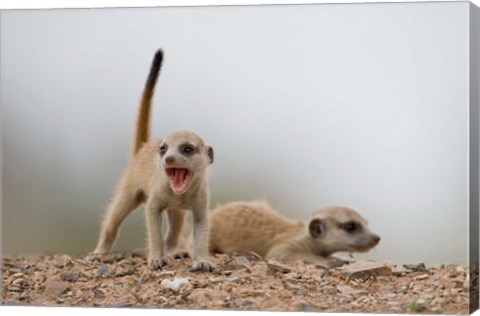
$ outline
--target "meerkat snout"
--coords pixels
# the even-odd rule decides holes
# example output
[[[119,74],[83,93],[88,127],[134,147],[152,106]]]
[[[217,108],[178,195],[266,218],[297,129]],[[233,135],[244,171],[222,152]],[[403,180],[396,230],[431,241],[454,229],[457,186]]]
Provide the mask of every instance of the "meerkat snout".
[[[173,156],[169,156],[165,158],[165,161],[167,165],[174,164],[175,160],[175,157]]]
[[[312,218],[309,223],[308,230],[310,235],[321,248],[327,253],[333,253],[339,251],[346,251],[365,252],[376,246],[380,241],[380,236],[369,229],[366,220],[355,211],[346,207],[335,206],[323,208],[314,213]]]

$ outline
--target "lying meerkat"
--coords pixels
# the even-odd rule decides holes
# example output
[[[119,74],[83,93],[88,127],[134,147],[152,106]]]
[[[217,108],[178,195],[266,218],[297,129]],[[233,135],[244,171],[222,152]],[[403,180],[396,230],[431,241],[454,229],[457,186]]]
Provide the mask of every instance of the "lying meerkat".
[[[208,252],[208,204],[209,200],[207,168],[214,160],[214,153],[212,147],[206,145],[201,137],[192,132],[186,131],[175,132],[161,139],[150,141],[150,115],[152,98],[163,58],[163,53],[160,49],[155,54],[141,100],[136,126],[133,156],[116,189],[113,199],[107,209],[97,246],[92,254],[103,254],[110,251],[116,238],[120,224],[130,213],[144,202],[146,203],[146,219],[149,251],[148,258],[148,263],[151,268],[161,268],[168,264],[168,256],[176,253],[180,235],[184,224],[184,210],[191,210],[193,214],[193,228],[194,238],[192,270],[212,271],[213,267],[207,260]],[[166,211],[169,226],[165,242],[162,231],[162,211]]]
[[[211,224],[209,250],[213,252],[228,253],[253,251],[266,259],[292,260],[296,259],[328,267],[333,267],[343,264],[342,260],[329,256],[338,251],[359,252],[367,251],[379,243],[380,237],[369,229],[366,221],[355,211],[347,207],[335,206],[325,207],[313,213],[309,222],[298,221],[285,218],[276,212],[265,202],[234,202],[219,207],[212,211],[210,217]]]

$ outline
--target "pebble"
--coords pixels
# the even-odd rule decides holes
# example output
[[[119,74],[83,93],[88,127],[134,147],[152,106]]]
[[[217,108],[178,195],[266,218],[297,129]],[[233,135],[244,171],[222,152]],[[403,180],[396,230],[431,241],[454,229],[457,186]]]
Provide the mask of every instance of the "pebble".
[[[60,279],[63,281],[74,282],[79,278],[79,273],[63,273],[60,275]]]
[[[172,281],[173,280],[166,279],[162,280],[161,284],[159,285],[164,288],[169,289],[177,293],[181,286],[190,284],[189,280],[186,278],[179,278]]]
[[[416,272],[421,271],[427,271],[425,264],[426,263],[421,262],[420,263],[414,264],[404,264],[403,267],[405,268]]]
[[[100,298],[105,296],[105,294],[102,290],[97,288],[93,288],[92,291],[94,293],[95,297]]]
[[[373,275],[378,276],[384,276],[392,274],[392,269],[380,263],[369,261],[358,261],[349,265],[342,267],[342,275],[351,278],[361,278],[365,276],[369,276]]]
[[[235,264],[241,266],[248,267],[250,264],[249,260],[244,256],[235,256],[234,260]]]
[[[102,276],[106,275],[110,273],[110,270],[108,266],[104,264],[102,265],[101,265],[99,269],[97,271],[97,275]]]
[[[45,283],[45,294],[50,297],[54,298],[60,295],[70,289],[70,285],[67,282],[54,280],[50,280]]]
[[[416,277],[415,276],[415,280],[424,280],[428,278],[429,276],[429,274],[423,274],[421,275],[420,275]]]
[[[20,272],[18,273],[16,273],[11,276],[11,277],[15,279],[15,278],[19,278],[25,276],[25,274]]]
[[[225,270],[221,272],[222,275],[226,275],[227,276],[231,275],[234,271],[235,270]]]
[[[278,262],[274,260],[269,260],[267,263],[268,267],[273,270],[283,273],[288,273],[292,270],[290,268],[284,265],[283,265]]]
[[[156,273],[156,277],[164,277],[168,276],[172,277],[175,276],[176,272],[177,271],[163,271],[161,272],[157,274]]]

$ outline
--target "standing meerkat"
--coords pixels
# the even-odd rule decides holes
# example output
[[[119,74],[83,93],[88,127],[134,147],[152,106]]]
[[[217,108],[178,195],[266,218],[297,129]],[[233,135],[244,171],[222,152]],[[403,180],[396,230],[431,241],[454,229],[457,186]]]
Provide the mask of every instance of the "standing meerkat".
[[[206,145],[200,136],[192,132],[186,131],[175,132],[161,139],[150,141],[150,118],[151,106],[154,90],[163,59],[163,50],[158,50],[155,54],[143,93],[138,113],[132,159],[119,182],[112,200],[108,206],[98,242],[93,254],[103,254],[111,250],[117,235],[120,224],[132,211],[145,202],[147,235],[149,252],[148,263],[151,268],[161,268],[168,264],[168,256],[177,254],[180,235],[184,224],[184,210],[191,210],[193,214],[193,228],[194,238],[192,270],[212,271],[213,267],[208,260],[208,239],[209,235],[208,210],[209,195],[208,188],[207,167],[214,161],[214,153],[212,147]],[[168,231],[164,242],[162,228],[162,212],[166,210],[168,221]]]
[[[267,203],[251,202],[234,202],[219,207],[212,211],[209,250],[213,252],[228,253],[253,251],[266,259],[294,260],[296,259],[328,267],[339,266],[344,262],[329,255],[339,251],[358,252],[363,252],[367,251],[379,243],[380,237],[368,228],[366,220],[355,211],[347,207],[333,206],[322,208],[314,212],[308,222],[298,221],[285,218],[273,210]]]

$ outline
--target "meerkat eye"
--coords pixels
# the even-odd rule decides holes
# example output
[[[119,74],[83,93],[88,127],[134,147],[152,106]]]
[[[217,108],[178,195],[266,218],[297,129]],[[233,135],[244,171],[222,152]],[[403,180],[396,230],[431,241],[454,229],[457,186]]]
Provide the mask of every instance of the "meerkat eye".
[[[342,228],[347,232],[352,233],[356,232],[361,229],[361,226],[357,223],[353,221],[350,221],[343,224],[342,223]]]
[[[194,148],[190,146],[186,146],[183,148],[183,152],[189,154],[194,152]]]
[[[166,153],[167,149],[167,146],[163,145],[160,147],[160,154],[162,154],[162,155]]]

